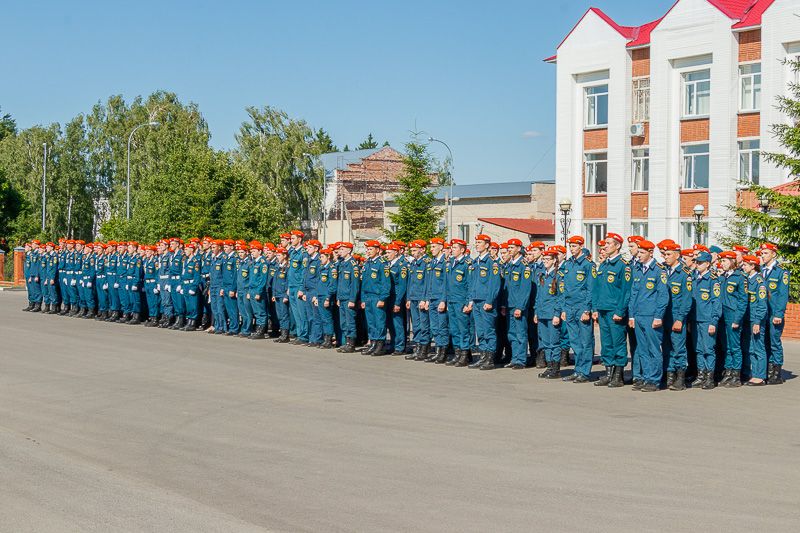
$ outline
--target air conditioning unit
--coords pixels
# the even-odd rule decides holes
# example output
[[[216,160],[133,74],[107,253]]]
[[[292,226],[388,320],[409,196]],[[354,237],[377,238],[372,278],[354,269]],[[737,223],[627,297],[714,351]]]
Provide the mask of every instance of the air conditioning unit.
[[[630,125],[630,137],[643,137],[645,133],[644,124],[640,123]]]

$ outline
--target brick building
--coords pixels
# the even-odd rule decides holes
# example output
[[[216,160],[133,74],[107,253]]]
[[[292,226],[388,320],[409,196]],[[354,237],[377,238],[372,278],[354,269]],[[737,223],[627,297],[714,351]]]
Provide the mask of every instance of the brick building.
[[[546,60],[557,65],[557,99],[556,202],[567,196],[573,200],[573,220],[592,244],[607,231],[642,234],[656,241],[670,236],[686,245],[724,233],[730,210],[751,182],[776,188],[790,179],[786,171],[761,161],[760,151],[781,151],[769,128],[788,119],[775,108],[775,97],[787,94],[789,83],[800,81],[783,60],[800,57],[800,0],[678,0],[663,17],[639,26],[621,26],[597,8],[590,8],[558,47],[556,55]],[[708,231],[696,236],[692,209],[702,204]]]

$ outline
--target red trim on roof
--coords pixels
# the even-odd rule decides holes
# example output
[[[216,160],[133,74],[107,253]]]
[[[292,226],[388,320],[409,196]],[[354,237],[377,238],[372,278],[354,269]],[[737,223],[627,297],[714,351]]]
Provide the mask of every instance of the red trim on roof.
[[[557,60],[557,55],[553,55],[543,60],[545,62],[555,62],[556,58]]]
[[[601,10],[599,8],[591,7],[584,14],[559,44],[556,48],[557,50],[563,44],[580,24],[585,17],[591,12],[592,12],[598,16],[624,37],[630,39],[633,28],[620,26]]]
[[[800,196],[800,181],[795,180],[771,188],[771,190],[782,195],[791,196]]]
[[[732,28],[737,29],[755,26],[760,26],[763,14],[774,2],[774,0],[757,0],[745,14],[738,23],[734,24]]]
[[[545,219],[509,218],[478,218],[479,221],[531,235],[555,236],[555,225],[554,221]]]

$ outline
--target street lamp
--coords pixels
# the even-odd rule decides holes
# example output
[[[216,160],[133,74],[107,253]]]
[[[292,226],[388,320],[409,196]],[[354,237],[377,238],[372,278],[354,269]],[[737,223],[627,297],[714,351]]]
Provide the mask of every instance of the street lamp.
[[[46,141],[43,145],[43,166],[42,189],[42,213],[41,228],[43,234],[45,230],[46,220],[46,187],[47,165],[47,144]]]
[[[698,204],[694,206],[693,211],[695,219],[695,234],[696,232],[695,238],[696,244],[701,244],[701,237],[702,233],[701,228],[702,220],[704,216],[705,208],[702,204]]]
[[[126,195],[126,216],[127,220],[130,220],[130,155],[131,143],[134,133],[140,128],[146,126],[156,127],[160,123],[153,121],[143,123],[133,128],[129,136],[127,144],[127,172]]]
[[[561,222],[564,244],[566,246],[569,227],[570,225],[569,215],[571,212],[572,203],[569,198],[565,198],[560,201],[559,206],[562,216]]]
[[[448,196],[449,200],[448,211],[448,229],[447,234],[448,238],[452,237],[451,232],[452,225],[453,195],[453,188],[454,182],[452,169],[453,167],[453,156],[450,147],[443,141],[429,136],[428,141],[431,142],[437,142],[445,146],[449,153],[451,165],[450,179],[449,188],[449,192]]]
[[[758,200],[760,210],[763,214],[767,214],[769,212],[770,204],[770,198],[765,194],[761,194],[763,195],[759,195]]]

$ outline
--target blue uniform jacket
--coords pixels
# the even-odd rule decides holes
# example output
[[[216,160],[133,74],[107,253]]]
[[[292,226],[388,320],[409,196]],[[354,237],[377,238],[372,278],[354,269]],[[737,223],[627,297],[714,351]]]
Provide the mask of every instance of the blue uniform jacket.
[[[789,295],[790,273],[775,262],[771,269],[769,265],[762,270],[762,276],[767,287],[768,301],[767,299],[768,311],[768,319],[777,318],[784,319],[786,308],[788,303]]]
[[[564,273],[554,268],[548,272],[546,269],[540,269],[538,273],[535,275],[537,288],[536,293],[537,296],[534,309],[536,316],[540,319],[549,320],[556,316],[560,317],[563,307],[563,297],[559,287]]]
[[[531,287],[532,283],[531,280],[532,274],[530,266],[520,256],[516,262],[511,261],[506,264],[505,275],[504,279],[506,296],[505,295],[506,304],[509,314],[518,309],[526,313],[530,307]]]
[[[266,297],[267,282],[269,271],[269,264],[263,256],[261,256],[251,261],[251,271],[250,284],[248,290],[249,294],[253,297],[259,294],[262,298]]]
[[[472,272],[472,265],[470,260],[464,256],[458,259],[451,258],[447,267],[447,302],[466,304],[468,300],[469,296]]]
[[[428,270],[426,274],[427,285],[426,290],[426,295],[427,301],[446,301],[447,297],[447,261],[443,253],[437,258],[432,258],[428,265]]]
[[[389,264],[390,280],[391,280],[389,301],[394,305],[401,306],[405,304],[407,292],[408,278],[408,265],[404,258],[400,257],[393,264]]]
[[[628,309],[631,289],[631,269],[619,253],[614,257],[603,261],[596,267],[592,290],[592,300],[594,311],[610,311],[617,316],[624,317]]]
[[[501,286],[501,277],[499,264],[493,259],[488,252],[482,257],[477,257],[473,263],[473,271],[470,300],[484,302],[489,304],[496,308],[498,306],[498,302]]]
[[[362,299],[369,297],[377,298],[380,301],[386,301],[390,294],[391,283],[389,269],[385,261],[382,257],[377,257],[366,260],[363,266],[361,288]]]
[[[691,293],[692,289],[692,278],[689,272],[682,263],[678,263],[671,272],[668,266],[663,265],[664,270],[667,274],[667,282],[670,300],[666,316],[673,321],[678,321],[685,322],[690,311],[693,302]]]
[[[338,282],[337,287],[337,297],[339,301],[343,306],[350,302],[356,303],[358,299],[360,280],[360,273],[361,269],[358,261],[351,257],[340,262],[337,267]]]
[[[288,297],[288,275],[289,265],[288,262],[281,264],[279,263],[275,265],[275,273],[272,282],[272,288],[273,296],[277,300]]]
[[[721,318],[722,312],[722,305],[720,280],[711,271],[701,276],[695,272],[692,293],[695,309],[695,320],[698,322],[716,325]]]
[[[245,257],[244,259],[238,258],[237,259],[236,289],[239,296],[243,298],[249,289],[251,257]]]
[[[767,303],[768,299],[767,288],[761,275],[757,273],[752,273],[747,280],[748,307],[747,316],[751,323],[759,323],[767,318]]]
[[[309,295],[313,295],[316,290],[319,278],[319,271],[321,264],[318,253],[313,256],[306,255],[303,262],[304,268],[302,290]]]
[[[289,285],[290,289],[301,289],[304,285],[304,269],[306,265],[308,255],[304,248],[302,247],[288,249],[289,267]]]
[[[408,263],[407,299],[410,301],[423,301],[427,300],[426,291],[427,280],[426,275],[428,272],[430,261],[430,256],[424,255],[417,259],[411,258]]]
[[[199,254],[195,253],[192,257],[184,257],[183,263],[182,282],[182,287],[184,291],[184,294],[188,294],[190,290],[196,293],[199,289],[201,281],[201,262]]]
[[[592,287],[596,273],[594,264],[583,255],[577,258],[571,257],[562,263],[560,270],[563,274],[560,288],[563,292],[564,304],[565,309],[573,311],[579,315],[585,312],[591,313],[592,309]]]
[[[669,303],[668,274],[662,267],[652,259],[645,273],[645,266],[638,262],[634,268],[630,294],[628,313],[629,317],[636,319],[643,317],[663,320]]]
[[[723,288],[722,297],[722,305],[723,315],[726,321],[741,325],[747,310],[748,303],[747,286],[747,282],[742,274],[739,270],[735,270],[729,273],[727,272],[720,277],[720,281]]]

